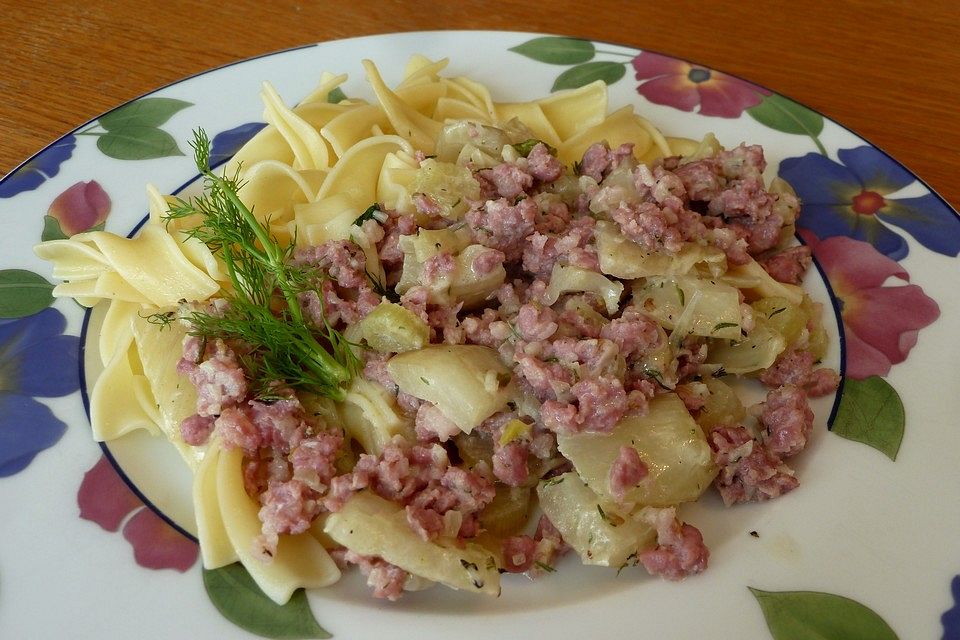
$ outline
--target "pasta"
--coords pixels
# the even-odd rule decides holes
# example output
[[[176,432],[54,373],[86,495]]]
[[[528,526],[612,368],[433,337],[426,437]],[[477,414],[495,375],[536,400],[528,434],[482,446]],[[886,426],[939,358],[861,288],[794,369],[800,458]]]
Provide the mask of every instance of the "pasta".
[[[136,237],[131,239],[118,237],[106,232],[95,231],[78,234],[67,240],[57,240],[38,245],[37,252],[39,256],[54,263],[54,277],[64,279],[54,295],[74,297],[82,303],[90,304],[101,299],[113,299],[158,307],[175,306],[180,299],[202,300],[210,297],[219,291],[219,284],[190,261],[174,236],[158,225],[146,225]],[[142,264],[164,266],[145,269]]]
[[[813,423],[806,396],[832,392],[837,373],[816,367],[827,349],[818,309],[798,284],[810,254],[791,242],[798,202],[785,182],[763,183],[764,156],[757,146],[725,150],[711,134],[699,141],[665,136],[629,105],[608,112],[606,85],[599,81],[528,102],[498,102],[487,87],[469,78],[443,76],[447,61],[413,56],[400,83],[390,87],[372,61],[362,63],[375,100],[329,100],[347,76],[323,73],[316,90],[292,107],[266,82],[261,93],[266,124],[216,176],[203,167],[203,137],[196,146],[207,195],[184,201],[149,187],[150,219],[132,239],[97,230],[36,247],[61,281],[53,295],[107,308],[98,347],[104,368],[91,393],[93,437],[108,441],[140,428],[171,441],[194,474],[193,499],[204,566],[211,569],[240,561],[267,596],[283,604],[296,589],[330,586],[351,563],[367,574],[377,596],[390,598],[435,584],[498,596],[502,572],[543,575],[568,547],[586,564],[619,567],[639,564],[672,580],[703,571],[709,554],[698,530],[679,519],[677,508],[715,485],[726,503],[775,498],[798,484],[786,461],[803,448]],[[769,387],[766,401],[748,411],[733,387],[720,378],[730,373]]]

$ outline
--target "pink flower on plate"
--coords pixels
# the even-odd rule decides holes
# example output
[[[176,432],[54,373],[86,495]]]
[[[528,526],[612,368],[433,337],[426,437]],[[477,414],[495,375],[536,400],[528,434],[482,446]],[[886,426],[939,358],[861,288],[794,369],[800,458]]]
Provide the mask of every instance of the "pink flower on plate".
[[[726,74],[670,57],[644,50],[632,62],[637,80],[643,81],[637,88],[638,93],[653,103],[672,107],[685,111],[692,111],[699,106],[699,115],[732,118],[738,118],[745,109],[758,105],[771,92],[761,87]]]
[[[174,569],[183,573],[194,565],[198,556],[198,546],[175,529],[144,504],[123,481],[107,458],[103,457],[86,473],[79,489],[77,497],[81,518],[95,522],[107,531],[116,532],[122,527],[124,537],[132,546],[137,564],[148,569]]]
[[[883,376],[889,373],[891,366],[904,361],[917,342],[919,330],[929,325],[940,316],[938,304],[926,295],[919,286],[910,284],[889,286],[883,285],[891,276],[909,283],[909,275],[898,263],[879,252],[869,243],[843,236],[836,236],[821,240],[808,231],[802,230],[801,235],[810,246],[816,259],[822,267],[840,303],[845,335],[846,351],[846,375],[855,379],[863,379],[875,375]]]
[[[68,238],[75,234],[102,227],[111,210],[111,199],[98,182],[92,180],[87,182],[78,182],[59,194],[50,205],[47,215],[59,225],[60,237]],[[55,239],[46,237],[43,239]]]

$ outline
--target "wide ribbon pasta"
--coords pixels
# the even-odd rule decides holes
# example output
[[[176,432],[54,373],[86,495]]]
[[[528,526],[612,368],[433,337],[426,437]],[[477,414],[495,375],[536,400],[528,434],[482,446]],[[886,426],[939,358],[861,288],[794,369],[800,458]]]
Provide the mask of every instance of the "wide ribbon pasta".
[[[115,299],[160,307],[174,305],[181,300],[205,300],[221,290],[219,283],[192,263],[172,236],[160,225],[148,224],[133,238],[123,238],[107,232],[97,231],[78,234],[69,239],[52,241],[36,246],[36,254],[54,264],[54,277],[66,281],[54,288],[53,295],[59,297],[72,297],[85,306],[90,306],[102,299]]]

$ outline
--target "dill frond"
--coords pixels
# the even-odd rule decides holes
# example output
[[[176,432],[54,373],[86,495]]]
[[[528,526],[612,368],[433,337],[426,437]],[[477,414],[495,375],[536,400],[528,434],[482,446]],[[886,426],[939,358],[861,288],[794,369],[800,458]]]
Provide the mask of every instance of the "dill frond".
[[[295,241],[283,246],[269,231],[269,220],[261,222],[241,200],[238,194],[243,185],[238,172],[232,176],[217,176],[209,168],[210,140],[200,128],[191,143],[197,168],[204,180],[203,195],[187,200],[179,198],[170,207],[165,217],[167,221],[199,215],[199,223],[189,229],[187,234],[202,242],[223,260],[232,288],[221,296],[228,302],[224,311],[214,314],[198,309],[183,316],[191,325],[191,333],[200,337],[232,339],[250,348],[243,363],[255,389],[265,397],[282,385],[338,399],[343,398],[343,387],[359,369],[359,361],[345,337],[324,319],[324,327],[313,328],[307,323],[301,304],[302,295],[312,292],[323,300],[318,284],[321,280],[313,267],[292,264]]]

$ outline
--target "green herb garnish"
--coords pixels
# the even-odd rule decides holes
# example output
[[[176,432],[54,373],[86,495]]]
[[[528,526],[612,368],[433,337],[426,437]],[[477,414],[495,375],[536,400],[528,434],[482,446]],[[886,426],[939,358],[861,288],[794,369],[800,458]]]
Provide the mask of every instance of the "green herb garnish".
[[[292,265],[295,240],[284,246],[269,232],[269,220],[261,223],[237,195],[242,186],[238,173],[231,177],[215,175],[209,168],[210,140],[200,128],[191,143],[197,168],[203,177],[204,189],[201,196],[187,200],[178,198],[165,215],[167,221],[194,216],[199,216],[199,223],[185,233],[204,243],[223,260],[233,290],[221,292],[228,304],[222,312],[191,311],[182,316],[191,323],[190,334],[206,339],[219,338],[234,340],[247,346],[243,361],[257,394],[267,398],[276,395],[277,386],[291,387],[340,400],[344,394],[343,387],[357,371],[359,362],[348,341],[324,319],[324,326],[315,329],[308,326],[300,301],[301,294],[313,292],[323,301],[323,297],[318,288],[320,276],[314,267]]]
[[[538,560],[533,563],[542,570],[546,572],[551,573],[556,571],[556,569],[550,565]]]
[[[382,222],[386,219],[386,215],[381,209],[379,204],[375,203],[367,208],[360,216],[356,218],[352,224],[355,226],[361,226],[364,221],[369,220],[373,220],[378,222]]]
[[[337,104],[344,100],[348,100],[348,98],[340,87],[336,87],[328,93],[327,98],[327,102],[331,104]]]
[[[645,365],[642,370],[643,375],[653,380],[664,390],[672,391],[675,389],[669,386],[664,382],[663,373],[659,370]]]
[[[597,508],[600,515],[603,520],[610,525],[615,527],[618,526],[618,523],[611,519],[611,517],[607,514],[606,514],[601,505],[597,504]]]
[[[377,295],[387,298],[388,301],[395,303],[400,302],[401,296],[395,291],[397,290],[388,287],[377,277],[370,273],[366,268],[365,272],[371,284],[371,287]]]
[[[165,328],[174,322],[177,318],[177,313],[174,311],[170,311],[166,312],[159,312],[144,316],[141,315],[147,322]]]
[[[727,328],[735,327],[739,326],[738,323],[725,322],[721,322],[716,325],[711,331],[714,332]]]
[[[623,569],[629,566],[636,566],[638,562],[637,552],[633,552],[626,559],[623,564],[619,567],[616,575],[619,576]]]
[[[522,142],[510,145],[516,150],[518,154],[524,157],[527,157],[534,147],[538,144],[544,144],[547,148],[549,153],[555,156],[557,151],[555,148],[539,139],[531,138]]]

